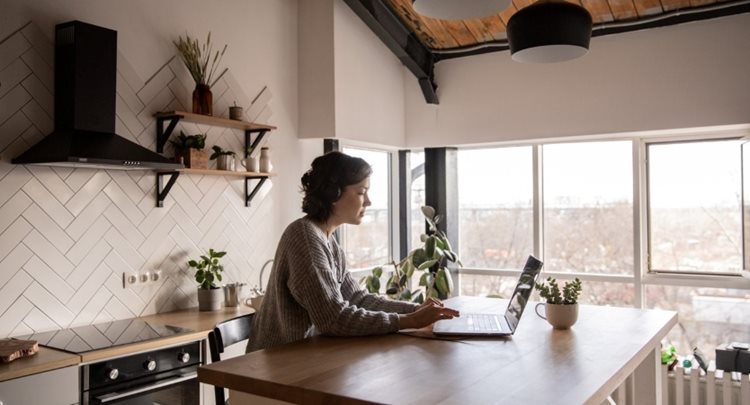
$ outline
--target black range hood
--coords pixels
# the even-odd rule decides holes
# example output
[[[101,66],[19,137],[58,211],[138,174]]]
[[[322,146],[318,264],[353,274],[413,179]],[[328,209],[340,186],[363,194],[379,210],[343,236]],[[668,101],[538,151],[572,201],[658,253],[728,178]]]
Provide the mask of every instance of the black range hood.
[[[76,21],[56,25],[55,52],[55,105],[54,132],[43,139],[24,153],[12,160],[13,163],[97,168],[104,169],[179,169],[184,167],[151,150],[120,136],[115,133],[117,45],[117,32],[112,30]]]

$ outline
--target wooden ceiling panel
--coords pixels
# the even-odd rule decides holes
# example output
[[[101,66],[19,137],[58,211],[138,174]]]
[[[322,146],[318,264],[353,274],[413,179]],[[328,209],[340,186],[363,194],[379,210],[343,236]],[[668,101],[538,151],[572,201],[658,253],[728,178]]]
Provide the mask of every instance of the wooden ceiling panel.
[[[480,19],[458,20],[443,20],[424,17],[413,10],[413,0],[381,0],[387,3],[406,26],[410,30],[430,49],[434,51],[469,47],[490,42],[504,42],[507,38],[506,31],[507,23],[512,15],[519,10],[532,4],[537,0],[512,0],[512,4],[500,13]],[[677,10],[684,10],[713,4],[718,2],[729,3],[735,0],[564,0],[572,3],[582,5],[592,16],[594,27],[614,22],[636,23],[641,19],[647,19]]]

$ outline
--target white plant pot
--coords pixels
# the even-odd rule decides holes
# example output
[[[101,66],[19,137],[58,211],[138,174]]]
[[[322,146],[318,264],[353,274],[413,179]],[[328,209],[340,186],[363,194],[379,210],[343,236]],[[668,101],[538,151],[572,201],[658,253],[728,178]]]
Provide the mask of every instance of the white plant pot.
[[[198,297],[199,311],[213,311],[222,309],[223,297],[223,290],[219,288],[211,289],[203,289],[198,286]]]

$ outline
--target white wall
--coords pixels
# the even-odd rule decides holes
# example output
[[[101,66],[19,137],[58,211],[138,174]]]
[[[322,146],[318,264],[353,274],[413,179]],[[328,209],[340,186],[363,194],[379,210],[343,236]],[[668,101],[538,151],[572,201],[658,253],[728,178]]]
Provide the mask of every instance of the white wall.
[[[405,130],[404,77],[401,63],[383,43],[342,0],[336,0],[334,8],[335,50],[336,137],[399,147],[404,147],[406,139]]]
[[[22,48],[23,54],[0,42],[0,154],[0,337],[136,316],[196,305],[195,283],[184,261],[210,247],[227,250],[226,281],[242,281],[256,285],[261,265],[275,252],[275,245],[285,225],[300,214],[299,178],[308,165],[311,146],[298,141],[297,62],[297,2],[293,0],[228,0],[214,3],[196,0],[137,0],[124,2],[36,0],[4,0],[0,5],[0,41],[14,35],[30,20],[37,28],[40,47]],[[127,137],[153,148],[155,125],[150,113],[174,106],[184,95],[169,74],[174,65],[165,65],[176,52],[171,40],[186,33],[203,40],[209,30],[216,45],[229,44],[224,60],[236,82],[228,89],[252,98],[266,85],[272,94],[264,116],[279,129],[268,134],[265,145],[271,147],[278,176],[268,182],[249,209],[242,202],[242,180],[215,176],[181,175],[161,209],[154,206],[154,173],[50,168],[9,164],[10,160],[50,130],[52,112],[45,109],[51,98],[51,58],[54,24],[75,19],[118,30],[118,49],[132,70],[118,85],[118,94],[133,96],[127,103],[118,100],[118,128]],[[124,289],[121,284],[122,272],[158,269],[164,271],[161,282]],[[193,125],[187,131],[209,131],[208,142],[241,147],[241,134],[230,130]],[[155,97],[146,97],[146,88],[154,90]]]
[[[380,145],[401,147],[405,145],[405,121],[404,82],[401,63],[350,8],[343,0],[306,0],[300,4],[300,62],[300,138],[335,138]]]
[[[592,38],[589,54],[580,59],[558,64],[521,64],[511,61],[508,51],[443,61],[436,65],[439,105],[427,105],[414,77],[405,72],[407,144],[414,147],[452,145],[572,136],[738,124],[750,122],[750,56],[747,40],[750,36],[750,13],[723,18],[635,32]]]

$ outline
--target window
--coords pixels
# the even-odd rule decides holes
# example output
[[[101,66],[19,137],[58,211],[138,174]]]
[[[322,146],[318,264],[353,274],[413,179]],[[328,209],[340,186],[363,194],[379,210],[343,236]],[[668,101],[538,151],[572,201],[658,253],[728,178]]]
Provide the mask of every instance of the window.
[[[554,271],[584,273],[633,274],[633,222],[632,141],[612,141],[543,145],[544,221],[544,253],[545,269]]]
[[[669,143],[648,143],[648,166],[649,236],[650,270],[659,271],[739,274],[742,264],[741,193],[740,140],[712,140],[708,141]]]
[[[502,148],[463,150],[458,150],[458,157],[459,245],[459,255],[465,266],[479,268],[521,269],[526,261],[527,256],[533,252],[533,181],[532,148],[528,146]]]
[[[680,322],[670,333],[669,339],[681,355],[690,353],[697,346],[712,360],[716,344],[750,339],[750,281],[739,276],[743,267],[742,162],[740,134],[688,135],[667,139],[639,138],[458,150],[458,182],[460,255],[464,265],[459,274],[458,291],[464,295],[489,295],[509,297],[526,255],[541,247],[539,254],[545,263],[544,276],[556,277],[562,282],[577,276],[585,282],[580,301],[587,304],[627,306],[676,310]]]
[[[390,228],[390,152],[360,149],[356,148],[344,148],[343,153],[362,158],[372,166],[373,172],[370,178],[370,184],[369,195],[372,205],[366,209],[365,215],[360,225],[342,225],[340,235],[343,248],[346,254],[347,267],[351,270],[375,267],[390,262],[390,249],[391,243]]]

